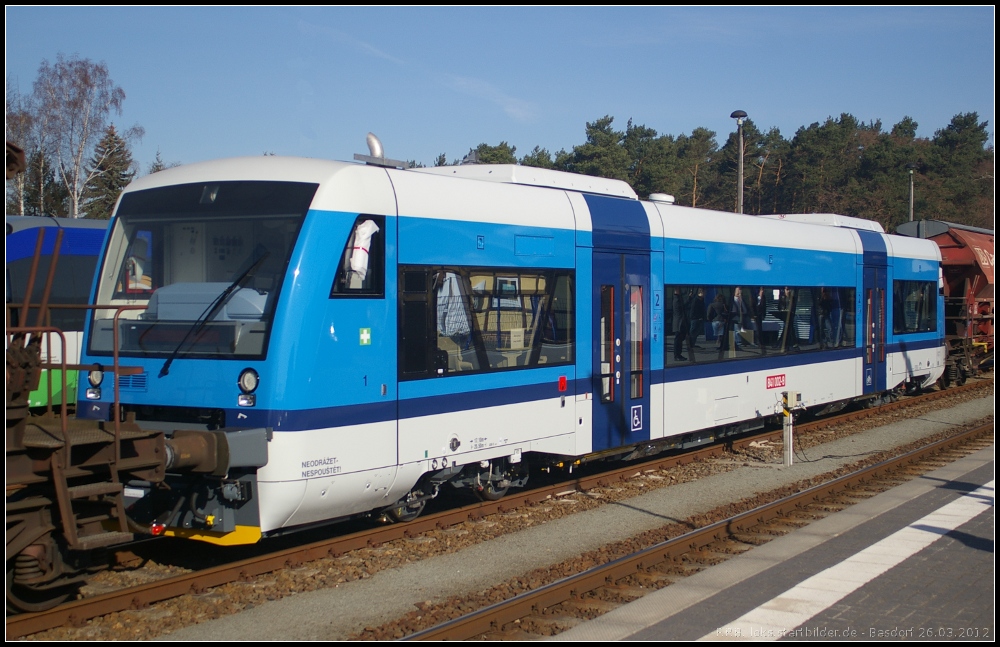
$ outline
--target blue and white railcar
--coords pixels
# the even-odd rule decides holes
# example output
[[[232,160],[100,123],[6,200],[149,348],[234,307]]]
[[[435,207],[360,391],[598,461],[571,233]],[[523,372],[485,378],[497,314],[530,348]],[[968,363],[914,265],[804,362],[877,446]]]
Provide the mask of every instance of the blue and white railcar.
[[[116,343],[121,365],[135,367],[116,378],[123,416],[171,435],[168,484],[130,483],[131,516],[158,531],[225,544],[246,543],[287,529],[377,511],[399,520],[412,519],[443,486],[469,487],[488,499],[525,482],[528,465],[639,455],[700,442],[755,426],[781,412],[781,391],[801,391],[806,406],[832,406],[890,391],[906,381],[934,381],[943,369],[940,322],[916,296],[937,280],[936,245],[854,228],[769,220],[640,201],[624,182],[515,166],[466,166],[411,170],[315,160],[262,157],[211,162],[170,169],[136,180],[122,195],[99,274],[95,302],[108,305],[89,321],[84,363],[111,364]],[[79,411],[97,419],[113,415],[114,383],[97,370],[80,389]],[[711,321],[697,302],[720,302]],[[901,280],[908,294],[897,307],[893,291]],[[886,323],[902,311],[898,332]]]

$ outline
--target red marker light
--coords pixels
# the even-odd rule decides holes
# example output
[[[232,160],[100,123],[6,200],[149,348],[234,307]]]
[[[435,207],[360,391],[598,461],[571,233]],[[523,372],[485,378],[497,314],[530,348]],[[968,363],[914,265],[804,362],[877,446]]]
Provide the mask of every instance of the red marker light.
[[[567,388],[567,378],[564,376],[560,376],[558,382],[558,388],[559,392],[566,392]]]
[[[157,523],[153,523],[150,528],[151,534],[155,537],[162,536],[166,528],[165,524]]]

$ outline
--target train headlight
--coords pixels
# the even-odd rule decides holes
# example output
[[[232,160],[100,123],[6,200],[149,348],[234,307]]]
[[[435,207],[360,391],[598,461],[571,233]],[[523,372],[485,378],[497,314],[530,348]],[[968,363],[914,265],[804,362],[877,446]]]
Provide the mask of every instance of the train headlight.
[[[86,390],[86,398],[90,400],[99,400],[101,397],[101,389],[99,388],[103,381],[104,374],[103,370],[95,369],[88,372],[88,380],[91,387]]]
[[[253,392],[259,387],[259,375],[253,368],[247,368],[242,371],[238,380],[238,385],[242,393],[238,395],[238,406],[245,407],[253,407],[256,403],[256,398]]]
[[[257,388],[259,384],[259,375],[253,368],[247,368],[240,374],[238,382],[239,387],[245,394],[253,393]]]

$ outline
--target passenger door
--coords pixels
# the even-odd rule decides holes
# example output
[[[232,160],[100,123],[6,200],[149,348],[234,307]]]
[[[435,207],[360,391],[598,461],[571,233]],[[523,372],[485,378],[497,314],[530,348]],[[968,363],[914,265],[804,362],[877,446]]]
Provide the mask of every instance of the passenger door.
[[[593,377],[594,381],[593,452],[647,440],[650,436],[649,414],[650,390],[649,347],[649,255],[594,251],[593,278]]]
[[[863,288],[864,348],[863,394],[883,392],[886,388],[886,269],[882,267],[865,266]]]
[[[869,231],[857,230],[863,249],[862,312],[863,331],[861,337],[864,352],[863,359],[862,390],[863,394],[878,393],[886,389],[887,378],[886,373],[887,277],[888,257],[886,244],[882,234]]]

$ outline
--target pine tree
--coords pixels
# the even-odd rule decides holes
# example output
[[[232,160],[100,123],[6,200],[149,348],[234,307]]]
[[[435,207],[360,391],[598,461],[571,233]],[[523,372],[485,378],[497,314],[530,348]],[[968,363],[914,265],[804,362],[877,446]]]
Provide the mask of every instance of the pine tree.
[[[168,163],[163,161],[159,148],[156,153],[155,158],[148,168],[147,174],[152,174],[166,169],[175,167],[181,164],[178,162],[170,162]]]
[[[104,135],[95,148],[94,154],[88,165],[88,174],[90,178],[83,190],[83,210],[88,218],[106,220],[110,218],[116,202],[122,191],[136,175],[134,164],[127,142],[117,132],[112,123],[106,130]]]
[[[157,150],[154,160],[150,165],[148,169],[147,174],[152,174],[166,169],[167,165],[162,160],[160,151]]]
[[[517,161],[515,156],[516,148],[509,145],[506,141],[502,141],[498,146],[491,146],[486,143],[481,143],[475,150],[479,164],[516,164]]]
[[[68,215],[69,201],[69,193],[64,185],[58,181],[53,168],[44,154],[37,151],[29,155],[27,168],[24,174],[24,204],[23,215],[64,217]],[[20,213],[10,209],[7,213]]]
[[[536,146],[531,152],[520,159],[518,163],[521,165],[526,166],[549,169],[554,167],[552,156],[547,149]]]

